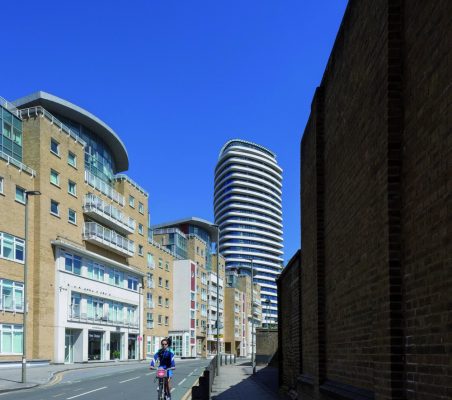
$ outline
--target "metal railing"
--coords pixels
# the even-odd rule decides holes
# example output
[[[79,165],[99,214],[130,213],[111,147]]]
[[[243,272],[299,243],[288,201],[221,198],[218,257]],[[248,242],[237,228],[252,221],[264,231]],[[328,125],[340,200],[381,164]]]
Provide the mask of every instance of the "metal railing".
[[[115,202],[124,207],[125,201],[124,196],[115,190],[109,185],[89,171],[85,170],[85,182],[102,193],[103,194]]]
[[[13,114],[19,117],[19,111],[13,104],[2,97],[0,95],[0,105],[9,111]]]
[[[74,139],[74,141],[78,142],[85,147],[86,142],[80,137],[75,134],[68,126],[64,124],[55,117],[41,106],[34,106],[36,107],[25,108],[17,111],[19,116],[23,119],[29,119],[29,118],[41,115],[51,122],[52,124],[56,126],[62,131]]]
[[[0,151],[0,158],[4,159],[7,163],[16,167],[20,170],[26,172],[32,176],[30,177],[35,177],[37,172],[20,161],[10,156],[2,151]]]
[[[132,256],[135,251],[135,247],[134,242],[120,235],[116,232],[101,225],[95,222],[84,222],[83,238],[86,240],[92,240],[99,241],[104,244],[115,249]]]
[[[91,193],[85,195],[83,208],[85,212],[89,212],[93,211],[100,214],[110,220],[120,225],[124,228],[132,233],[136,229],[136,224],[135,220],[127,216],[121,211],[113,205],[107,203],[97,196]]]
[[[22,300],[22,302],[18,302],[11,298],[6,296],[7,295],[3,295],[3,296],[0,300],[0,310],[5,311],[19,312],[23,312],[24,310],[24,304]]]

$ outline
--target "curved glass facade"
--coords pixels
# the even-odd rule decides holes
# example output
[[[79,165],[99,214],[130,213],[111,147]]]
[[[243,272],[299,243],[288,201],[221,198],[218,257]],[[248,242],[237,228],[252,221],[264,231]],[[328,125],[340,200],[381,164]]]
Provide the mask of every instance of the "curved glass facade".
[[[241,140],[232,140],[225,144],[220,153],[215,172],[214,205],[215,223],[220,226],[220,250],[226,261],[226,269],[236,269],[251,276],[251,264],[254,270],[254,282],[261,285],[261,300],[270,300],[270,306],[262,312],[264,324],[273,324],[277,322],[277,302],[276,279],[281,272],[283,260],[282,219],[282,170],[277,164],[275,155],[270,151],[259,145]]]
[[[108,146],[95,133],[78,123],[54,113],[55,117],[68,127],[78,136],[84,140],[87,144],[85,148],[85,169],[89,171],[102,180],[113,186],[113,179],[115,174],[116,168],[113,156]]]

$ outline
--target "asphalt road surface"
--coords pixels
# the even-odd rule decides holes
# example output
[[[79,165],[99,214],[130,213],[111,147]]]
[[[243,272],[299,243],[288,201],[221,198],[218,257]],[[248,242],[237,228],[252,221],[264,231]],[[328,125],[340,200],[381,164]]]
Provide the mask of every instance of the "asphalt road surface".
[[[134,368],[122,371],[117,368],[106,367],[92,368],[68,371],[60,375],[48,385],[40,386],[36,388],[0,394],[0,400],[105,400],[148,400],[157,399],[157,380],[155,380],[155,370],[151,371],[146,363]],[[179,360],[176,365],[176,369],[171,384],[173,400],[178,400],[189,390],[202,373],[211,360],[196,359],[198,360]]]

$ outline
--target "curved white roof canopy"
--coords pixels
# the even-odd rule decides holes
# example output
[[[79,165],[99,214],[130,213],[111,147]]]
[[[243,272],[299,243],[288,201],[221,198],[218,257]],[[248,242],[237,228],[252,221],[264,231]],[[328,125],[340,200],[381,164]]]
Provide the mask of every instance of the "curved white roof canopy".
[[[84,126],[90,130],[104,142],[109,148],[115,161],[116,169],[115,173],[128,170],[129,166],[128,154],[124,144],[115,132],[104,122],[89,112],[78,106],[68,101],[48,93],[41,91],[37,92],[16,100],[12,102],[17,108],[21,109],[36,106],[41,106],[51,113],[54,113],[78,123]]]

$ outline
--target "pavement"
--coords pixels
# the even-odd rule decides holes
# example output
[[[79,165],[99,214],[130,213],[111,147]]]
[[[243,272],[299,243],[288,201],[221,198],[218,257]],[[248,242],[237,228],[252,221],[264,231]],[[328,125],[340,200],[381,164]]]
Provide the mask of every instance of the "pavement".
[[[291,398],[283,394],[279,394],[278,379],[278,369],[268,366],[257,366],[255,375],[252,374],[252,368],[249,362],[241,363],[239,360],[237,364],[223,365],[220,369],[220,375],[216,376],[213,384],[211,396],[213,400],[250,400],[254,399],[265,400],[288,400]]]

